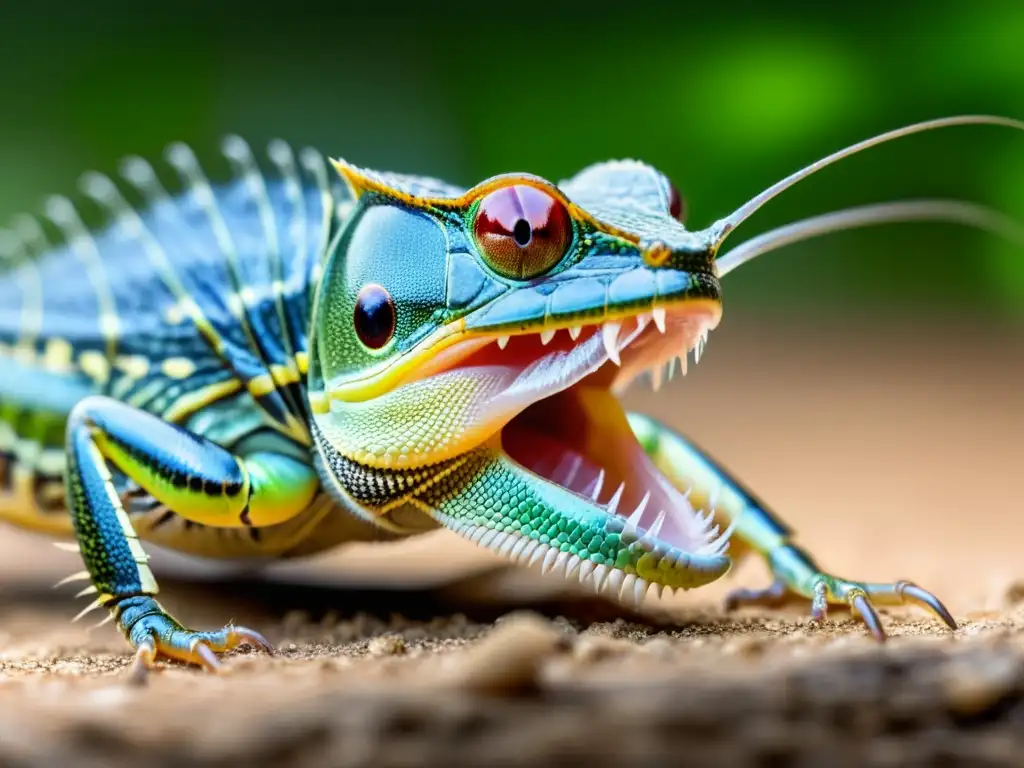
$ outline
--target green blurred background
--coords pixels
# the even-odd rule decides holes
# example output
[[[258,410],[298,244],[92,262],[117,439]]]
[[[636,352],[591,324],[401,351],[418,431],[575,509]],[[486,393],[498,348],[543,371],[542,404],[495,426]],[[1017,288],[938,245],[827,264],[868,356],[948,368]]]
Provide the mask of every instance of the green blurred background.
[[[817,3],[767,2],[642,3],[635,0],[566,3],[522,1],[513,3],[393,2],[350,8],[342,4],[2,2],[0,15],[0,221],[21,210],[37,210],[44,194],[73,192],[76,177],[87,168],[113,172],[118,158],[131,152],[155,157],[169,141],[184,139],[208,154],[224,132],[238,132],[257,145],[279,136],[369,166],[434,175],[467,185],[494,173],[525,169],[557,180],[596,160],[631,155],[655,164],[672,177],[688,199],[689,223],[702,227],[794,169],[851,142],[905,123],[952,113],[985,112],[1024,118],[1024,2]],[[727,308],[756,313],[877,313],[968,312],[1018,323],[1024,316],[1024,254],[994,237],[950,225],[897,225],[829,236],[758,259],[727,279]],[[839,164],[775,200],[731,238],[730,245],[771,226],[839,207],[907,197],[955,197],[991,204],[1024,221],[1024,136],[1002,128],[968,127],[905,139]]]

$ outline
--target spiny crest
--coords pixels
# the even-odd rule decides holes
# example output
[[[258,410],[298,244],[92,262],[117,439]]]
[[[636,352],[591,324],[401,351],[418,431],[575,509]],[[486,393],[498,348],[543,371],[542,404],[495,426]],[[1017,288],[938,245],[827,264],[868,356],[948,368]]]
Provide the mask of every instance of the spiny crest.
[[[167,190],[153,165],[142,157],[129,155],[120,160],[117,174],[129,190],[140,197],[143,204],[141,208],[128,201],[120,184],[110,176],[96,171],[88,171],[79,176],[78,191],[86,199],[97,205],[104,218],[103,224],[119,223],[138,235],[142,227],[141,212],[168,202],[179,194],[194,195],[200,201],[212,200],[212,185],[193,150],[183,142],[174,142],[164,150],[163,159],[178,175],[181,187],[175,194]],[[324,200],[333,199],[340,206],[351,205],[351,197],[339,179],[335,184],[328,173],[324,156],[313,147],[304,147],[296,155],[286,142],[276,138],[267,145],[265,156],[275,177],[283,182],[294,201],[301,186],[300,172],[305,173],[315,186],[322,190]],[[0,270],[47,253],[54,245],[37,217],[22,212],[12,217],[9,228],[0,230]],[[79,203],[64,195],[52,195],[43,202],[42,215],[51,223],[64,242],[87,250],[94,247],[91,234],[97,228],[86,224],[79,210]],[[241,181],[247,185],[261,206],[270,205],[265,186],[267,177],[247,143],[236,135],[227,135],[221,143],[221,152],[231,165],[231,174],[223,183]],[[344,208],[331,213],[345,215]]]

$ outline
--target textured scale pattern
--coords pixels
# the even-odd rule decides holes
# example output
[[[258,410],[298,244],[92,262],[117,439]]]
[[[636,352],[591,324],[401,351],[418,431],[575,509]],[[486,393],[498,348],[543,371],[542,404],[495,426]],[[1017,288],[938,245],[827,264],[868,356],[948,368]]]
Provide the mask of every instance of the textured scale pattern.
[[[768,589],[733,593],[736,604],[801,594],[819,619],[830,602],[847,604],[883,639],[875,604],[918,603],[957,627],[938,599],[910,582],[858,583],[823,572],[767,507],[702,450],[650,418],[623,412],[614,395],[645,371],[657,389],[664,366],[698,361],[721,315],[720,278],[740,261],[715,262],[724,237],[771,197],[830,162],[887,139],[885,135],[842,150],[782,180],[703,231],[687,231],[675,187],[658,171],[633,159],[596,164],[558,185],[531,174],[502,174],[465,189],[438,180],[362,169],[273,141],[259,156],[238,136],[221,143],[229,177],[213,179],[185,144],[169,146],[160,172],[138,157],[125,160],[118,181],[92,172],[81,178],[84,204],[53,196],[39,217],[17,216],[0,241],[0,520],[75,539],[85,570],[60,582],[89,581],[78,597],[96,596],[84,612],[104,608],[136,652],[136,671],[150,668],[159,654],[217,670],[217,654],[244,644],[270,648],[259,632],[229,625],[214,631],[189,630],[160,607],[143,540],[206,556],[269,558],[311,553],[345,542],[421,534],[440,525],[517,563],[590,585],[603,595],[639,603],[650,588],[694,588],[721,577],[732,564],[726,553],[732,534],[766,558],[775,580]],[[910,209],[893,205],[806,220],[748,241],[744,259],[784,242],[879,220],[906,220]],[[887,138],[956,123],[1020,124],[997,118],[959,117],[899,129]],[[992,221],[932,203],[917,206],[917,216]]]

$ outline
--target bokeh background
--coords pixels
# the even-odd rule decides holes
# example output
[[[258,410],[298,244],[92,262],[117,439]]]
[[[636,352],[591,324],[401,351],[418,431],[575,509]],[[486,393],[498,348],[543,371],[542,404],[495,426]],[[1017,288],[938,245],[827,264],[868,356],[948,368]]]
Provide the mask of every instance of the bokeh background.
[[[36,211],[47,193],[73,193],[81,171],[113,171],[126,153],[156,158],[168,143],[183,139],[208,158],[225,132],[238,132],[257,147],[278,136],[371,167],[438,176],[467,186],[495,173],[521,169],[559,180],[595,160],[637,157],[664,169],[684,193],[693,227],[705,226],[791,171],[848,144],[910,122],[957,113],[995,113],[1024,119],[1024,2],[725,2],[406,0],[355,3],[61,2],[0,2],[0,221],[21,210]],[[889,579],[910,575],[945,595],[956,611],[1001,603],[1003,588],[1019,574],[1018,538],[1005,527],[1021,521],[1018,485],[1024,406],[1024,253],[989,233],[934,223],[882,227],[830,235],[759,258],[726,278],[724,319],[699,367],[653,399],[643,382],[626,399],[698,437],[774,504],[829,566],[850,577]],[[1024,222],[1024,134],[997,127],[960,127],[900,140],[840,163],[778,197],[731,237],[729,245],[787,221],[863,203],[922,197],[959,198],[989,204]],[[442,564],[432,543],[417,543],[404,558],[385,556],[387,573],[409,562],[436,576]],[[15,547],[3,561],[15,573],[27,569],[31,550]],[[337,562],[362,576],[366,561],[347,555]]]
[[[372,167],[435,175],[468,185],[496,172],[527,170],[558,180],[599,159],[633,155],[663,168],[686,194],[693,226],[704,226],[793,169],[847,144],[908,122],[954,113],[985,112],[1024,117],[1024,5],[1020,2],[834,3],[778,2],[583,2],[403,0],[317,3],[89,2],[0,3],[0,217],[37,206],[45,193],[71,192],[81,170],[115,170],[117,158],[132,152],[154,157],[171,141],[184,140],[210,154],[223,132],[238,132],[259,146],[276,136]],[[729,310],[763,312],[974,312],[1019,318],[1024,312],[1024,257],[996,238],[955,226],[907,225],[831,236],[751,264],[728,280]],[[774,202],[744,227],[748,235],[795,218],[849,205],[917,196],[959,197],[989,203],[1024,219],[1024,136],[999,128],[958,128],[900,141],[839,165]]]

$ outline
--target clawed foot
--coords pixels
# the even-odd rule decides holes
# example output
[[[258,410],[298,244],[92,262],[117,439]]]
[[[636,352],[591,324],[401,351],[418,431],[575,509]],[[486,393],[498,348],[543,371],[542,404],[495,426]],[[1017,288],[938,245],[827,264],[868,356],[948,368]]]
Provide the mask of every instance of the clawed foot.
[[[931,610],[952,630],[957,630],[957,624],[941,601],[933,594],[908,581],[899,581],[892,584],[876,584],[853,582],[818,573],[812,581],[810,590],[811,614],[813,619],[822,620],[826,617],[829,604],[845,605],[864,621],[872,635],[881,643],[888,639],[876,610],[875,605],[894,605],[915,604]],[[736,589],[725,598],[725,609],[732,610],[743,605],[758,605],[777,607],[791,600],[809,599],[798,591],[793,589],[779,577],[768,587],[760,590]]]
[[[134,680],[143,682],[160,655],[200,666],[211,672],[219,672],[223,666],[216,655],[246,645],[273,653],[273,647],[259,632],[243,627],[229,625],[217,631],[193,631],[185,628],[163,611],[157,602],[149,597],[134,597],[121,602],[115,609],[118,622],[136,651],[132,674]]]

